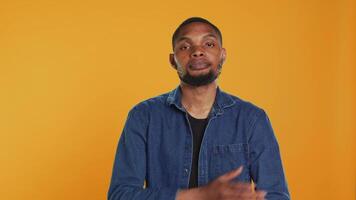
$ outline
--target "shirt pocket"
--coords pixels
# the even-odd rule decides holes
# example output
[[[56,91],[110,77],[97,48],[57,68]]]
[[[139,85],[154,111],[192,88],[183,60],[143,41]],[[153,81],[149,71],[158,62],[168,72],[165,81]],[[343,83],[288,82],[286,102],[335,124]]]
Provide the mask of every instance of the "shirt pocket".
[[[212,164],[213,176],[216,177],[220,176],[228,172],[237,168],[242,165],[243,169],[242,173],[235,179],[237,181],[250,182],[250,179],[248,167],[248,156],[249,148],[248,144],[244,143],[238,143],[236,144],[214,145],[212,149],[212,159],[211,157]]]

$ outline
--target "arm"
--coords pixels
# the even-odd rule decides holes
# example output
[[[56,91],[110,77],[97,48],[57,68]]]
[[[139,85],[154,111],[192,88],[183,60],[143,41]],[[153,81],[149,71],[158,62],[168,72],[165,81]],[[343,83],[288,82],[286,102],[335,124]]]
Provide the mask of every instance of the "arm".
[[[278,143],[273,131],[271,124],[268,117],[263,110],[259,115],[252,130],[249,141],[250,147],[250,170],[251,176],[256,185],[256,190],[263,190],[267,192],[266,199],[273,200],[289,200],[290,197],[287,184],[283,170]]]
[[[135,107],[130,111],[121,136],[119,142],[115,158],[110,186],[108,193],[108,200],[125,200],[129,199],[138,200],[174,200],[178,189],[170,188],[143,188],[143,184],[146,176],[146,148],[147,118]]]

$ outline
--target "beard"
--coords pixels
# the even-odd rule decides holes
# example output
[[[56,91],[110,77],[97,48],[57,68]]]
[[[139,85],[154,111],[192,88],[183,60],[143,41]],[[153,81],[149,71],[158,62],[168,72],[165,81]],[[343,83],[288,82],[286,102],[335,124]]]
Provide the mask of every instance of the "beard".
[[[181,76],[178,72],[178,74],[180,80],[189,85],[197,87],[200,86],[208,85],[209,84],[216,80],[220,74],[221,73],[222,65],[220,62],[217,69],[217,72],[215,72],[211,69],[208,73],[200,75],[194,76],[192,76],[187,70],[187,73]]]

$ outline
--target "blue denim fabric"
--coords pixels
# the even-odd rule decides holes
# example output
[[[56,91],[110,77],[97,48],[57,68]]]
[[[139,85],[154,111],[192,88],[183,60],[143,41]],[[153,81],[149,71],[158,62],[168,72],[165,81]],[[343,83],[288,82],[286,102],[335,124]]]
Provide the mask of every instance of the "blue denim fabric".
[[[132,108],[129,113],[118,145],[108,197],[109,200],[129,200],[133,199],[146,200],[174,200],[178,190],[188,188],[192,157],[192,136],[187,114],[181,103],[181,89],[178,87],[170,92],[142,102]],[[253,181],[257,189],[267,191],[266,200],[281,200],[290,199],[287,184],[283,170],[278,144],[267,115],[262,109],[237,97],[228,94],[217,88],[215,102],[209,115],[209,121],[202,141],[199,158],[198,175],[198,182],[199,186],[205,185],[219,176],[242,165],[244,169],[242,173],[235,181],[249,182]],[[146,188],[142,187],[146,180]]]

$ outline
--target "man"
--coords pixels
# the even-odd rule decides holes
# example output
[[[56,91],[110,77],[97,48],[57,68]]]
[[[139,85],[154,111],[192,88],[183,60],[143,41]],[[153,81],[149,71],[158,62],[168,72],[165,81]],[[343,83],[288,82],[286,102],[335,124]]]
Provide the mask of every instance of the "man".
[[[173,52],[170,56],[170,63],[177,72],[181,82],[177,88],[170,92],[142,102],[137,105],[130,111],[118,145],[108,197],[109,200],[127,199],[166,200],[194,200],[257,199],[280,200],[289,199],[289,194],[282,166],[278,144],[266,113],[260,108],[239,98],[223,92],[218,86],[216,80],[220,73],[226,57],[226,51],[222,46],[222,35],[217,27],[203,18],[194,17],[186,20],[177,28],[172,38]],[[256,188],[252,188],[252,180]]]

